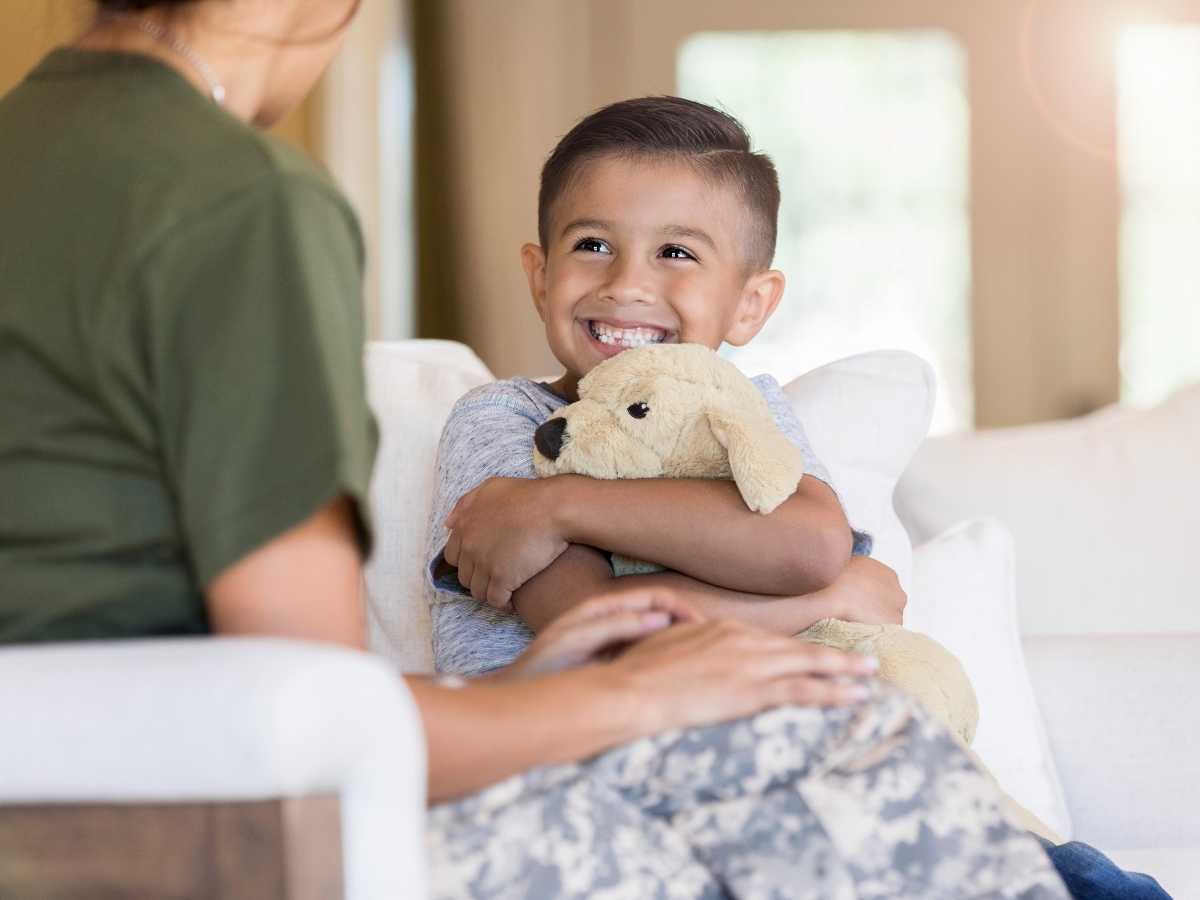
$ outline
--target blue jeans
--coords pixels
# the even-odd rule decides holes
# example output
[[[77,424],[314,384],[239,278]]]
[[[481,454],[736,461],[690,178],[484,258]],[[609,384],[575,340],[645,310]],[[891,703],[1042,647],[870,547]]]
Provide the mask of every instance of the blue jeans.
[[[1038,838],[1074,900],[1172,900],[1155,879],[1147,875],[1125,872],[1101,852],[1088,845],[1077,842],[1055,845],[1039,836]]]

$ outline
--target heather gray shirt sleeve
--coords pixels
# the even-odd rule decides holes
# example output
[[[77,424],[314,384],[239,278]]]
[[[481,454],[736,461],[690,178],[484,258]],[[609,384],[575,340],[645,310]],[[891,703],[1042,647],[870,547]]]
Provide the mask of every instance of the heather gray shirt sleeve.
[[[505,665],[516,658],[533,637],[530,629],[514,614],[500,612],[474,600],[458,581],[456,571],[445,564],[442,554],[449,534],[443,522],[460,498],[491,477],[534,478],[532,456],[534,431],[549,413],[549,407],[539,403],[510,382],[499,382],[471,391],[454,406],[443,430],[437,456],[433,503],[428,532],[427,570],[431,588],[434,663],[438,671],[474,676]]]
[[[761,375],[751,379],[767,402],[775,422],[782,432],[799,450],[803,459],[805,476],[811,476],[833,487],[831,476],[823,463],[816,457],[803,427],[778,381],[770,375]]]

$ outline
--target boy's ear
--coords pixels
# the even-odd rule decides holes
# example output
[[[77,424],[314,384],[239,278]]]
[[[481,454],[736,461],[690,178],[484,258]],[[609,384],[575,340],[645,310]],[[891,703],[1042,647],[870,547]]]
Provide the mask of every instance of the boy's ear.
[[[735,346],[745,345],[756,336],[776,309],[783,295],[785,287],[785,276],[781,271],[771,269],[751,275],[744,287],[735,312],[735,317],[724,339],[725,342]]]
[[[527,243],[521,247],[521,257],[522,265],[527,277],[530,293],[540,318],[545,322],[545,269],[546,259],[544,250],[539,244]]]

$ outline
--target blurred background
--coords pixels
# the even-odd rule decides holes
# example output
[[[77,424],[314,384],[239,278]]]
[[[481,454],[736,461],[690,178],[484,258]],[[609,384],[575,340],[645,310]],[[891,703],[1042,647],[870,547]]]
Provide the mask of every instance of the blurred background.
[[[934,364],[941,389],[934,430],[1003,426],[1078,415],[1119,400],[1148,405],[1200,377],[1200,0],[507,0],[365,0],[346,47],[314,96],[277,130],[331,169],[361,213],[371,244],[367,316],[374,338],[437,337],[467,341],[499,376],[554,371],[519,265],[519,245],[535,237],[539,167],[557,139],[588,111],[624,96],[675,93],[713,103],[738,116],[780,169],[783,195],[777,260],[790,285],[780,311],[754,345],[728,355],[751,374],[769,370],[782,380],[850,353],[881,347],[909,348]],[[90,6],[83,0],[1,0],[0,5],[0,92],[8,89],[50,48],[84,28]]]

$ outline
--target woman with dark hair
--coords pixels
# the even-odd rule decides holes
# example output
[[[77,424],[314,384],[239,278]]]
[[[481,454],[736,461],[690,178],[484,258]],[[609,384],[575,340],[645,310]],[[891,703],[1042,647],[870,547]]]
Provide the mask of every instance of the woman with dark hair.
[[[95,22],[72,46],[53,51],[0,105],[0,643],[191,634],[258,634],[365,646],[359,576],[372,538],[366,499],[376,440],[362,385],[362,242],[355,217],[336,187],[313,164],[260,132],[298,104],[330,62],[356,9],[356,0],[101,0]],[[643,591],[583,606],[549,626],[514,665],[494,676],[454,687],[414,675],[405,679],[423,714],[429,751],[432,873],[439,896],[784,896],[1061,897],[1061,889],[1035,844],[1002,819],[997,796],[946,735],[906,699],[877,687],[863,703],[845,678],[871,672],[861,659],[728,623],[706,623],[684,606]],[[603,650],[633,643],[615,659]]]

